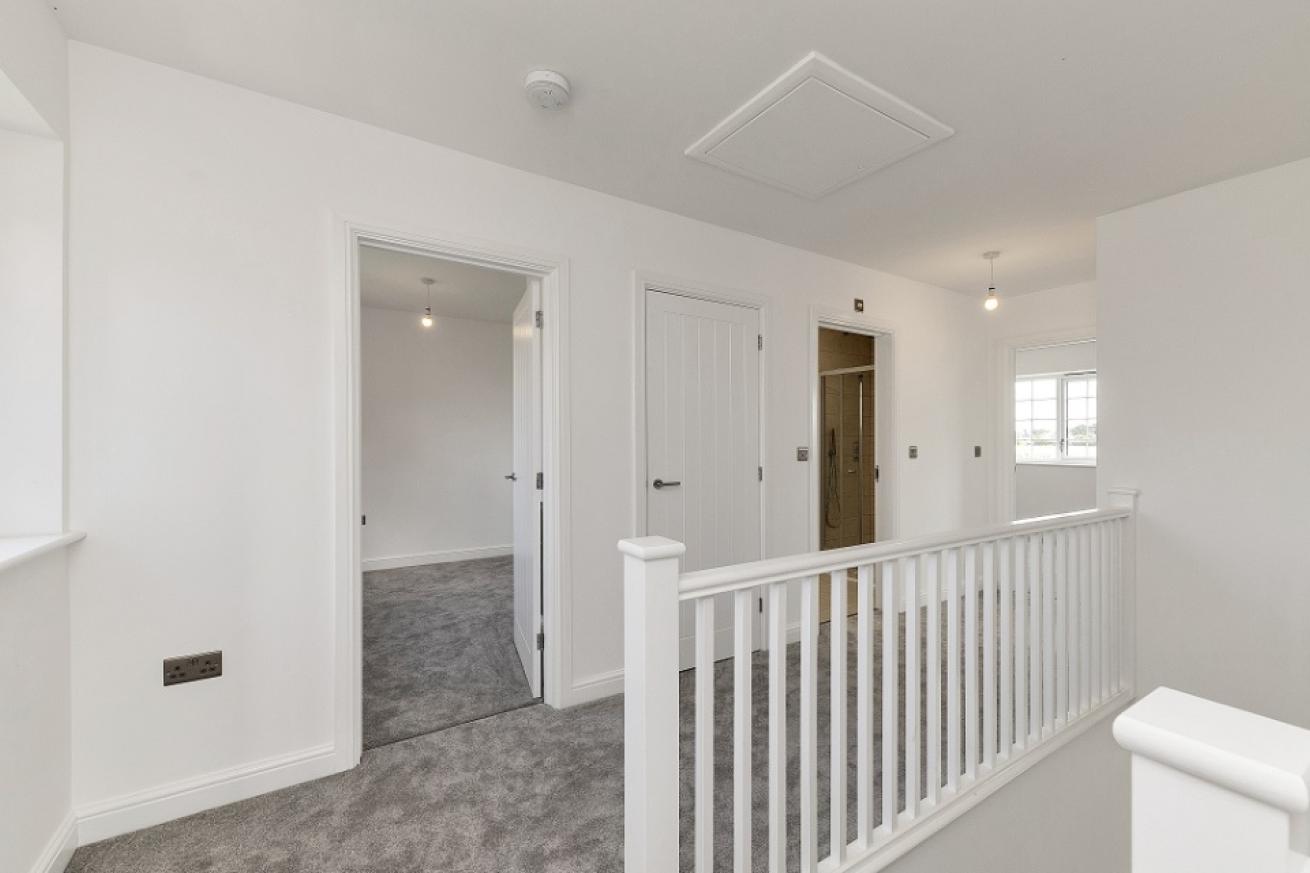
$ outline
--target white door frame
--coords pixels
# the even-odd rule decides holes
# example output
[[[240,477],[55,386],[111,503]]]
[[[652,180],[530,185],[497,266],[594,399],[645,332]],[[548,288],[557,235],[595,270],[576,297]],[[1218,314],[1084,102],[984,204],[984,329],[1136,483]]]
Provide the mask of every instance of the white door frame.
[[[335,753],[342,770],[357,765],[362,753],[362,664],[360,520],[361,516],[360,397],[360,299],[358,252],[361,243],[521,274],[540,279],[544,325],[541,366],[542,406],[542,471],[544,475],[543,557],[544,701],[551,706],[567,705],[570,675],[569,615],[568,527],[570,494],[568,395],[568,261],[562,257],[425,230],[400,230],[377,223],[333,216],[335,249],[333,257],[339,279],[340,304],[335,308],[334,403],[334,638],[334,727]]]
[[[744,291],[713,286],[638,269],[633,275],[633,406],[632,410],[633,442],[633,483],[632,526],[635,536],[645,536],[648,532],[647,506],[648,458],[646,408],[646,296],[649,291],[658,291],[686,297],[754,309],[758,311],[760,336],[768,337],[767,317],[768,301],[765,297]],[[764,465],[766,441],[767,357],[769,346],[767,340],[759,354],[759,464]],[[761,558],[767,557],[766,523],[769,474],[766,469],[761,489],[759,522]]]
[[[821,478],[818,452],[821,444],[821,378],[819,374],[819,330],[825,328],[872,336],[876,339],[875,346],[875,463],[879,469],[879,480],[874,492],[882,497],[876,515],[878,541],[894,539],[900,530],[900,505],[896,491],[899,481],[899,456],[896,429],[896,345],[894,328],[869,316],[812,305],[809,310],[807,378],[809,382],[810,410],[808,481],[808,523],[810,551],[821,549],[821,533],[819,517]]]
[[[993,453],[995,461],[991,471],[993,500],[991,523],[1007,523],[1016,520],[1014,401],[1014,383],[1016,376],[1016,355],[1021,350],[1096,341],[1096,327],[1088,326],[1063,330],[1000,338],[994,342],[992,353],[992,401],[990,405],[996,449]]]

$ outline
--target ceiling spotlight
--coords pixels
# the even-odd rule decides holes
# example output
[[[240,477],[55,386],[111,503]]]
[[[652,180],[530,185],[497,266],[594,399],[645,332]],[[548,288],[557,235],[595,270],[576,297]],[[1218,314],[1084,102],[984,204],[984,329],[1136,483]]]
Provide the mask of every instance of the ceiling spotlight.
[[[561,74],[550,70],[534,70],[525,77],[524,87],[530,102],[544,110],[555,111],[562,109],[570,102],[571,96],[570,84],[567,78]]]
[[[422,277],[421,282],[426,286],[427,298],[427,305],[421,320],[421,325],[425,328],[429,328],[433,326],[434,321],[431,308],[431,288],[436,280],[429,277]]]
[[[994,266],[995,260],[1002,254],[998,251],[987,251],[981,256],[989,262],[990,274],[990,280],[987,294],[984,301],[984,309],[990,312],[998,309],[999,303],[994,282]]]

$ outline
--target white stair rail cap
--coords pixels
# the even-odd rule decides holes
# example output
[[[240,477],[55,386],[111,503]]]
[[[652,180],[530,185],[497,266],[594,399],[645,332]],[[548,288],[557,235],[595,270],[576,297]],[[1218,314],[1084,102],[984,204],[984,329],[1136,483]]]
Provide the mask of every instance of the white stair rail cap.
[[[1294,814],[1310,811],[1310,730],[1161,686],[1117,716],[1112,731],[1118,743],[1128,751]]]
[[[618,548],[623,554],[631,556],[640,560],[649,561],[675,557],[680,557],[685,554],[686,548],[684,544],[662,536],[648,536],[644,537],[622,539],[618,543]]]

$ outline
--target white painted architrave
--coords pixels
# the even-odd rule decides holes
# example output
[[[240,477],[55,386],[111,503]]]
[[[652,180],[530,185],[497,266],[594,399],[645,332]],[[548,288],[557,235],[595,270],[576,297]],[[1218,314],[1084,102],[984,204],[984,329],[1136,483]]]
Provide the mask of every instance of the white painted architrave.
[[[900,530],[900,502],[897,498],[900,466],[896,429],[896,344],[894,327],[861,313],[853,313],[812,305],[809,310],[807,376],[809,387],[809,447],[807,503],[807,526],[810,551],[820,551],[821,533],[819,523],[820,466],[816,454],[821,441],[821,381],[819,375],[819,332],[822,327],[875,336],[875,462],[881,471],[876,492],[877,539],[881,541],[894,539]]]
[[[362,243],[516,273],[540,279],[544,328],[542,348],[542,471],[544,475],[543,626],[546,637],[544,664],[544,701],[557,708],[583,701],[573,690],[569,620],[570,608],[568,534],[570,495],[568,392],[568,260],[564,257],[425,228],[395,229],[384,222],[331,214],[334,271],[339,295],[334,328],[334,558],[334,754],[338,771],[356,766],[362,754],[362,679],[360,514],[360,419],[358,246]]]

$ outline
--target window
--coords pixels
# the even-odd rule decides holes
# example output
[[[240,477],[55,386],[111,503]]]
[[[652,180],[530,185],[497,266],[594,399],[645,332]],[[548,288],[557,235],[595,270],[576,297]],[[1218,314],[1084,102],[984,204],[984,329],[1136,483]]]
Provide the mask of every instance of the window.
[[[1094,371],[1021,377],[1015,381],[1015,415],[1016,461],[1020,463],[1057,463],[1094,464],[1097,456],[1096,424],[1097,416],[1097,378]]]

